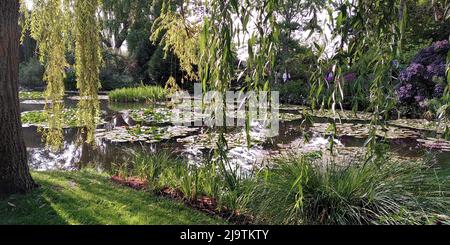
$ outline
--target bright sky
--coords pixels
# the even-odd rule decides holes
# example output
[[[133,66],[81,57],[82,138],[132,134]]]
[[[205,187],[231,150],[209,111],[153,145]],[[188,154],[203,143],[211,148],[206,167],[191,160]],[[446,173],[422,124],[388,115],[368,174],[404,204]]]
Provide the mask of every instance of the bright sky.
[[[28,9],[31,10],[32,8],[32,0],[25,0],[25,3]]]

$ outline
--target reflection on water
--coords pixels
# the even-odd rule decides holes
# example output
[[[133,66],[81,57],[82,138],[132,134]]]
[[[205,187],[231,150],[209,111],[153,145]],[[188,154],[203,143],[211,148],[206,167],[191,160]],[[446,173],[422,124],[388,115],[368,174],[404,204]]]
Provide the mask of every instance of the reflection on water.
[[[77,129],[64,129],[64,148],[58,152],[52,152],[46,149],[41,139],[41,135],[36,127],[24,127],[24,136],[28,152],[28,158],[31,169],[44,170],[58,169],[71,170],[78,169],[88,166],[108,171],[112,164],[126,161],[132,156],[134,151],[141,150],[152,152],[166,149],[177,155],[186,157],[192,162],[199,162],[206,156],[212,153],[210,146],[204,145],[196,138],[190,143],[180,143],[175,137],[159,143],[112,143],[104,140],[98,139],[95,147],[84,143],[84,135]],[[277,155],[284,151],[291,151],[299,152],[325,149],[329,144],[330,138],[319,133],[301,130],[299,121],[280,122],[280,135],[253,146],[249,149],[243,144],[237,144],[230,149],[229,156],[233,165],[238,166],[246,170],[250,170],[256,165],[261,164],[270,157]],[[391,151],[399,156],[416,158],[425,156],[429,156],[434,162],[439,164],[444,168],[450,169],[450,153],[431,152],[423,149],[416,139],[403,138],[389,141]],[[364,147],[365,138],[353,137],[344,135],[335,140],[335,145],[344,148],[352,149]],[[110,106],[106,100],[101,100],[101,109],[105,111],[104,119],[109,122],[118,111],[126,109],[127,105],[117,105]],[[21,104],[21,111],[42,110],[44,106],[43,102],[29,101]],[[72,107],[76,105],[76,101],[66,98],[66,107]],[[144,107],[140,105],[128,105],[133,108]],[[198,135],[202,134],[204,130],[199,130]],[[305,138],[310,138],[306,143]],[[193,135],[184,137],[187,139]],[[237,133],[246,133],[242,131]]]

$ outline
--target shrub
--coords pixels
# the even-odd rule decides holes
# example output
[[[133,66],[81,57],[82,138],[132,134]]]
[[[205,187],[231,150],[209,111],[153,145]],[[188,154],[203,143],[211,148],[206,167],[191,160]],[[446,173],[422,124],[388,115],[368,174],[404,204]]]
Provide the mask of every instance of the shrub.
[[[100,71],[100,75],[101,87],[104,90],[113,90],[118,88],[129,87],[137,85],[137,83],[130,73],[128,69],[130,62],[127,58],[119,54],[114,53],[110,51],[105,51],[103,54],[103,59],[105,62]]]
[[[443,80],[445,80],[446,70],[446,58],[447,54],[450,49],[450,45],[447,40],[435,42],[430,46],[421,50],[412,60],[410,65],[401,71],[398,77],[400,82],[396,87],[395,93],[397,97],[399,104],[416,108],[418,112],[427,110],[427,99],[440,98],[443,93],[443,89],[440,87]]]
[[[291,81],[286,82],[288,83],[282,84],[277,84],[273,86],[272,91],[279,91],[280,100],[282,103],[295,104],[305,104],[308,97],[308,86],[305,82],[298,80],[295,80]]]
[[[449,184],[436,178],[434,171],[424,164],[420,163],[401,163],[390,161],[383,164],[368,163],[364,164],[357,164],[353,163],[343,166],[332,164],[325,165],[318,155],[308,155],[284,157],[277,160],[274,168],[263,171],[258,175],[251,199],[253,201],[250,207],[255,216],[257,222],[275,224],[408,224],[429,223],[434,213],[446,213],[450,204],[449,195]]]
[[[19,69],[19,81],[22,86],[30,88],[43,87],[45,84],[43,80],[44,68],[40,63],[37,58],[30,58],[29,62],[24,62],[20,64]]]
[[[150,101],[161,100],[165,99],[166,95],[166,91],[162,87],[156,86],[139,86],[141,87],[127,88],[117,89],[110,92],[109,95],[110,100],[116,102],[143,102]]]

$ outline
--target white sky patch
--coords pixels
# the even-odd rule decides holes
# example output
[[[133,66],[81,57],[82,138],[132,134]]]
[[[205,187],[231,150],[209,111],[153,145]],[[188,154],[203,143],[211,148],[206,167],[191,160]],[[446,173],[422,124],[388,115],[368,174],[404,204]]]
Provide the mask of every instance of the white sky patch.
[[[25,3],[28,10],[32,10],[33,6],[33,2],[32,1],[34,0],[25,0]]]

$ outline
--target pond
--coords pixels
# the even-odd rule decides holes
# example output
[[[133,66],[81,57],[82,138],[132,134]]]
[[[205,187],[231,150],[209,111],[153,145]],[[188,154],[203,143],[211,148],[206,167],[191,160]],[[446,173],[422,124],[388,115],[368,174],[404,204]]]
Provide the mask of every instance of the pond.
[[[204,127],[173,126],[170,121],[171,108],[164,104],[147,105],[140,103],[129,104],[109,103],[107,96],[100,96],[103,123],[99,125],[96,135],[96,147],[82,143],[83,135],[77,128],[64,128],[64,148],[58,152],[47,150],[43,142],[37,125],[24,125],[24,135],[30,167],[36,171],[57,169],[74,170],[88,166],[103,170],[109,170],[112,164],[126,161],[133,156],[133,152],[140,150],[151,152],[165,150],[186,158],[192,163],[197,163],[210,156],[216,146],[217,134]],[[306,127],[302,125],[304,110],[302,106],[284,105],[280,107],[280,126],[279,135],[271,138],[261,137],[259,125],[253,125],[251,130],[252,140],[251,148],[247,147],[245,131],[241,128],[231,128],[226,134],[229,150],[228,155],[233,165],[249,171],[266,163],[270,158],[291,152],[323,151],[325,157],[331,157],[327,149],[332,138],[327,129],[333,115],[326,111],[313,114],[314,124]],[[414,159],[428,157],[444,169],[450,170],[450,142],[437,140],[436,127],[427,126],[421,121],[403,119],[390,122],[391,126],[385,131],[379,129],[379,135],[389,143],[392,156],[403,159]],[[341,121],[337,126],[337,139],[334,140],[336,149],[333,157],[349,157],[364,154],[364,144],[368,135],[368,119],[370,115],[365,113],[339,112]],[[21,101],[21,113],[43,110],[45,102],[37,100]],[[67,95],[64,100],[67,108],[74,108],[79,98],[75,95]]]

